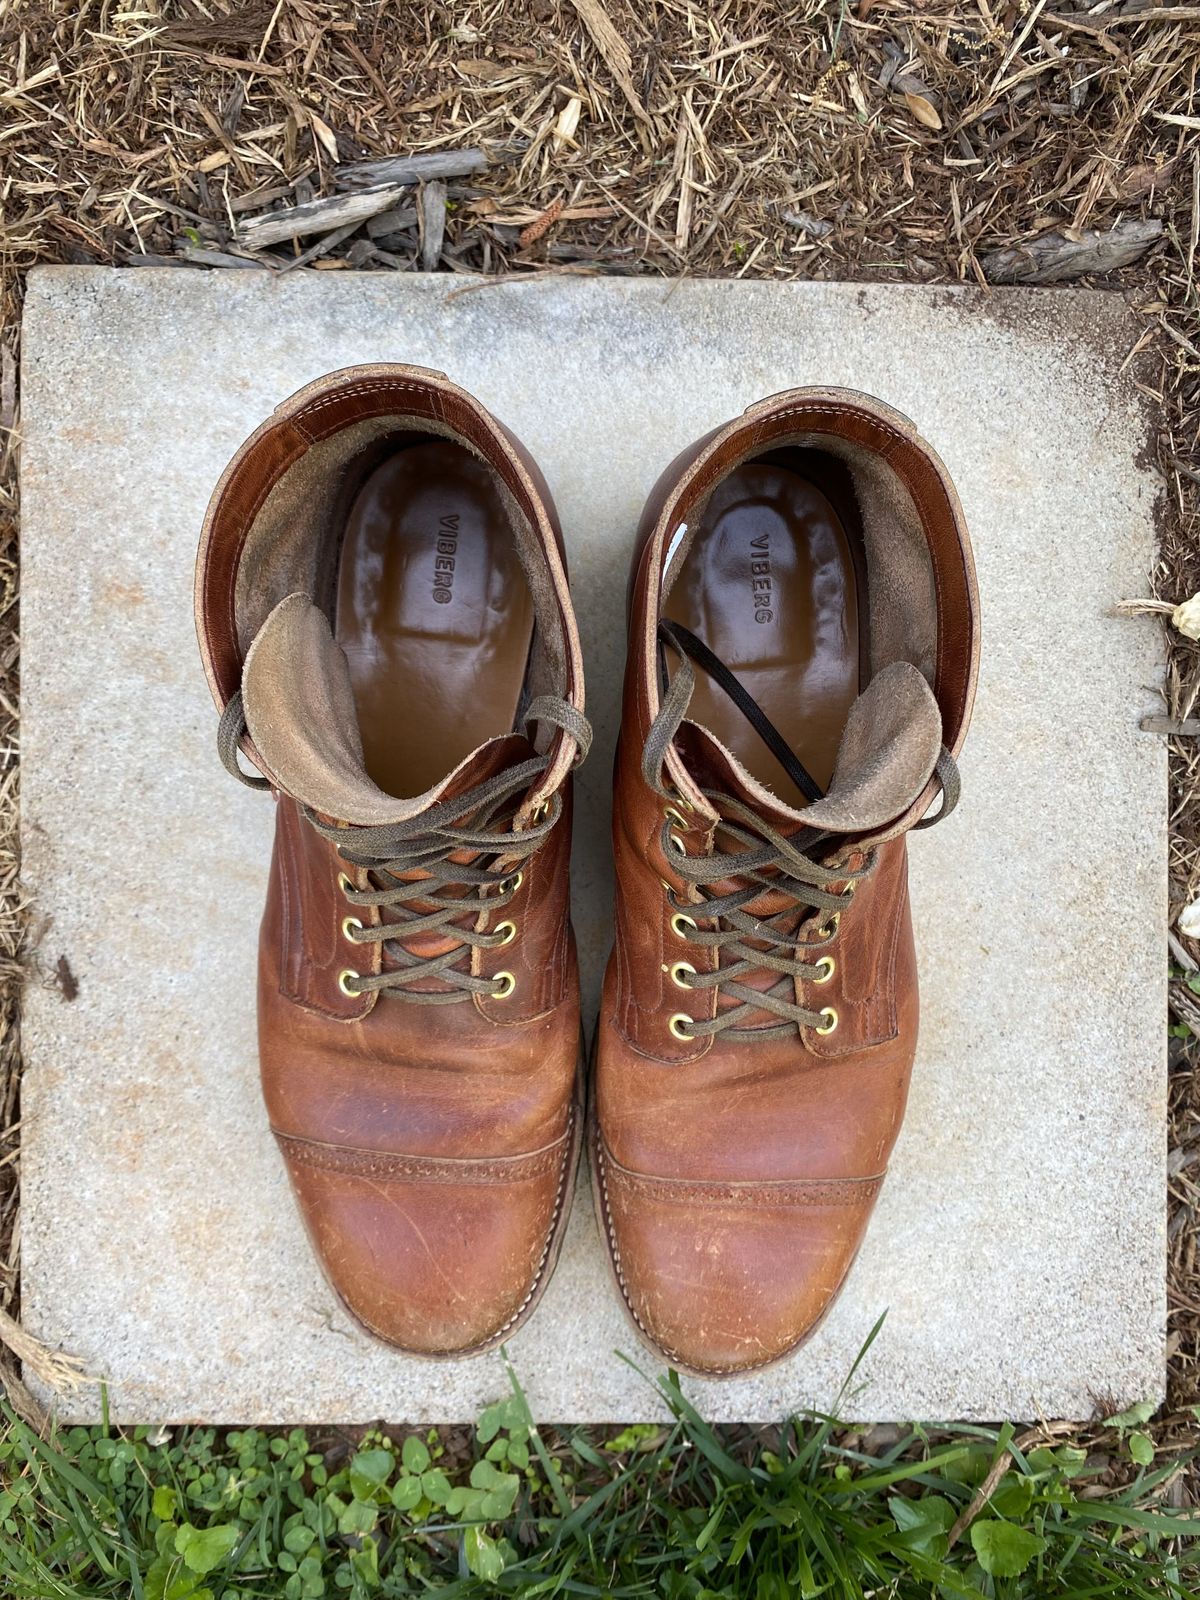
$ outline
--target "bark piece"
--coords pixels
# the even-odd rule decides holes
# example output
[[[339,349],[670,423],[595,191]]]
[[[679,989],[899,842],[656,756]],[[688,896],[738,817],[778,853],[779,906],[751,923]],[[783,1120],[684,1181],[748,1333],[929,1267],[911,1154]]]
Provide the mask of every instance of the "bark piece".
[[[1025,245],[984,255],[981,263],[987,281],[998,284],[1043,284],[1062,281],[1091,273],[1105,273],[1127,265],[1139,258],[1163,234],[1163,223],[1156,218],[1144,221],[1129,219],[1106,231],[1083,231],[1074,239],[1061,232],[1049,233]]]
[[[490,164],[490,157],[481,148],[439,151],[414,156],[390,157],[348,164],[339,171],[336,181],[341,189],[373,188],[382,185],[412,186],[420,182],[463,177],[486,169]]]
[[[423,184],[418,197],[418,217],[421,245],[421,264],[424,271],[434,271],[441,257],[445,232],[446,210],[446,185],[438,180]]]
[[[416,207],[407,205],[393,208],[367,220],[366,231],[371,240],[403,232],[417,225],[418,217]]]
[[[319,199],[281,211],[268,212],[256,217],[248,218],[238,226],[236,241],[245,248],[257,250],[292,239],[314,234],[328,233],[350,225],[357,225],[395,206],[403,191],[401,185],[392,185]]]

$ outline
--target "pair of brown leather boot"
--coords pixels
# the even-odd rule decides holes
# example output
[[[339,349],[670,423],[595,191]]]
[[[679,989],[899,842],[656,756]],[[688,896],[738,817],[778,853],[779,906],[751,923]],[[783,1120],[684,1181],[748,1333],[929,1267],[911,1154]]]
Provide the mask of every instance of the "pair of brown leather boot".
[[[585,1117],[579,995],[568,891],[571,773],[588,749],[582,668],[559,527],[543,477],[516,439],[474,399],[438,373],[383,364],[342,371],[300,390],[245,442],[213,493],[197,563],[196,618],[226,766],[278,799],[276,838],[259,953],[259,1045],[267,1109],[320,1264],[347,1307],[371,1332],[412,1354],[443,1357],[483,1352],[511,1334],[532,1311],[554,1267],[570,1206]],[[917,989],[904,840],[938,795],[951,807],[977,670],[977,604],[971,555],[958,501],[944,467],[901,415],[852,391],[805,389],[773,396],[695,444],[668,468],[648,502],[633,561],[624,708],[615,782],[616,927],[596,1039],[589,1136],[597,1215],[621,1295],[639,1332],[676,1366],[709,1376],[758,1368],[794,1350],[827,1311],[858,1250],[903,1113],[917,1035]]]

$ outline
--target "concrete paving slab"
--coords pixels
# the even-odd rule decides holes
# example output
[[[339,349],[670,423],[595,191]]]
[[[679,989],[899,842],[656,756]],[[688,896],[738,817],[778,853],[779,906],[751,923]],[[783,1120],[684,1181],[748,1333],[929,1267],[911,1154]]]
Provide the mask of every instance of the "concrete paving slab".
[[[459,1364],[412,1363],[368,1339],[333,1300],[308,1250],[260,1104],[255,1061],[254,968],[273,807],[228,779],[214,753],[215,720],[191,630],[192,564],[205,501],[228,456],[275,404],[314,376],[356,361],[399,360],[442,368],[505,418],[541,461],[562,512],[580,612],[597,743],[580,785],[576,850],[577,917],[591,1009],[609,939],[608,794],[623,648],[623,597],[631,532],[648,486],[681,445],[763,396],[794,384],[843,384],[876,393],[912,417],[950,465],[975,538],[984,620],[983,668],[959,814],[912,846],[923,999],[922,1042],[908,1119],[869,1238],[838,1306],[809,1346],[782,1367],[736,1383],[687,1385],[712,1418],[761,1419],[833,1402],[872,1325],[888,1313],[842,1411],[863,1419],[1089,1415],[1098,1396],[1122,1403],[1163,1393],[1164,1258],[1166,764],[1162,742],[1138,732],[1163,668],[1155,624],[1110,617],[1113,602],[1146,590],[1159,484],[1147,462],[1148,422],[1120,365],[1136,334],[1120,298],[1092,292],[566,278],[484,285],[445,276],[59,269],[34,272],[25,313],[23,411],[24,852],[40,945],[25,1010],[23,1312],[31,1330],[107,1379],[115,1419],[219,1422],[469,1418],[507,1386],[499,1355]],[[610,1292],[586,1191],[579,1192],[563,1261],[538,1313],[510,1348],[537,1414],[549,1420],[658,1416],[656,1396],[613,1351],[652,1370]],[[93,1389],[60,1403],[67,1419],[97,1416]],[[79,983],[70,1003],[51,978],[63,956]]]

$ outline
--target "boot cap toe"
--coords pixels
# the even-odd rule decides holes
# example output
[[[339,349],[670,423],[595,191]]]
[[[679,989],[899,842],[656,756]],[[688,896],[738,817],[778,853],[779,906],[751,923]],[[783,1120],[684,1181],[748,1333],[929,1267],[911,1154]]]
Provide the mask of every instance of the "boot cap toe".
[[[575,1143],[570,1132],[555,1144],[533,1154],[488,1161],[439,1160],[357,1150],[277,1136],[309,1237],[325,1276],[351,1315],[370,1333],[406,1353],[433,1358],[478,1354],[514,1332],[531,1310],[551,1271],[561,1236],[575,1163]]]
[[[597,1202],[612,1262],[629,1313],[645,1339],[675,1366],[702,1376],[731,1376],[764,1368],[792,1353],[812,1334],[835,1299],[860,1247],[883,1176],[860,1180],[787,1180],[738,1183],[655,1178],[619,1166],[598,1140],[595,1150]]]

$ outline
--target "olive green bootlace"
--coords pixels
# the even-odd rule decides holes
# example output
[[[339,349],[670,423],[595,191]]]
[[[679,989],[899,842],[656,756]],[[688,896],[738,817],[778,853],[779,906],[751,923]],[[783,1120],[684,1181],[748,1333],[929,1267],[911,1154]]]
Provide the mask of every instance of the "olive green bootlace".
[[[339,983],[346,995],[384,994],[418,1005],[445,1005],[476,996],[504,999],[515,983],[509,972],[481,978],[455,965],[473,949],[490,950],[510,944],[518,931],[510,920],[481,932],[471,925],[485,908],[490,916],[510,904],[522,882],[521,864],[535,855],[562,816],[563,802],[558,789],[540,803],[527,828],[513,829],[514,801],[532,788],[550,765],[549,753],[528,759],[404,821],[373,826],[349,826],[324,821],[313,809],[301,803],[302,814],[317,833],[332,843],[343,861],[365,873],[365,886],[359,888],[346,872],[339,875],[339,886],[349,907],[387,909],[393,919],[371,926],[350,915],[342,921],[342,932],[351,945],[382,945],[396,966],[376,974],[342,973]],[[577,746],[576,766],[585,758],[592,737],[589,723],[576,708],[556,696],[541,696],[532,701],[521,719],[525,725],[541,722],[561,729]],[[239,694],[226,709],[217,741],[224,762],[237,778],[253,787],[270,787],[267,782],[241,770],[236,754],[245,725]],[[419,957],[404,947],[407,940],[438,935],[454,940],[450,948],[434,957]],[[469,864],[449,859],[463,851],[473,855]],[[411,987],[432,980],[447,986],[440,989]]]
[[[827,1035],[838,1027],[835,1008],[798,1005],[796,984],[821,986],[832,978],[836,963],[827,950],[858,884],[875,872],[877,852],[848,849],[845,836],[805,826],[785,836],[749,805],[717,790],[700,790],[721,818],[715,833],[731,842],[732,848],[692,857],[679,831],[684,818],[670,805],[659,838],[675,872],[696,894],[682,901],[670,890],[673,932],[689,945],[717,952],[712,971],[700,971],[684,960],[669,965],[671,981],[680,989],[723,992],[739,1003],[702,1020],[678,1012],[669,1020],[672,1034],[683,1041],[721,1035],[742,1043],[785,1038],[806,1027]],[[816,799],[823,793],[734,675],[696,638],[676,623],[660,623],[660,638],[680,659],[644,746],[643,779],[665,800],[678,798],[663,783],[663,762],[690,704],[695,679],[689,653],[747,716],[805,794]],[[949,814],[957,802],[961,784],[951,755],[943,748],[935,770],[943,793],[939,811],[914,826],[929,827]],[[789,902],[771,917],[757,918],[745,908],[766,894]],[[740,980],[764,971],[779,974],[769,989],[754,988]],[[746,1026],[757,1013],[780,1019],[768,1025]],[[809,918],[818,924],[804,941],[797,937]],[[729,880],[735,888],[718,894],[712,886]]]

